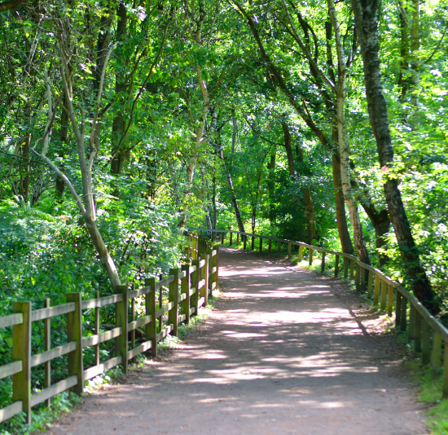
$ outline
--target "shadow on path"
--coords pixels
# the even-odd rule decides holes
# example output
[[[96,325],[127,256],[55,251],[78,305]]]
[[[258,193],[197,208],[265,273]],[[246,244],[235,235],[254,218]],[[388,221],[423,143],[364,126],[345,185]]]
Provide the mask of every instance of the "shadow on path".
[[[393,365],[382,342],[367,335],[335,294],[334,288],[341,285],[307,271],[295,271],[250,254],[224,247],[221,253],[221,282],[224,294],[207,321],[198,327],[184,343],[164,360],[148,363],[142,370],[127,377],[124,384],[114,385],[87,398],[84,404],[68,418],[49,432],[55,434],[200,434],[287,434],[420,435],[426,433],[424,420],[410,385]]]

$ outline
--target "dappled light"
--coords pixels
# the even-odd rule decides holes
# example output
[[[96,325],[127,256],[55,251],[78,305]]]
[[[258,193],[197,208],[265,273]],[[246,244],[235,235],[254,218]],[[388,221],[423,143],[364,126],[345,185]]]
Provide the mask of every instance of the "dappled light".
[[[126,421],[128,434],[142,411],[139,402],[146,401],[145,414],[158,431],[170,426],[169,433],[264,434],[284,433],[313,434],[423,434],[422,424],[414,404],[409,401],[409,391],[402,381],[392,376],[389,365],[394,365],[380,344],[365,334],[348,310],[335,296],[335,282],[309,273],[289,269],[247,256],[248,261],[237,263],[244,273],[234,272],[229,254],[221,253],[230,266],[222,267],[221,283],[225,291],[217,309],[195,335],[180,345],[168,362],[147,363],[137,382],[125,384],[111,394],[100,394],[102,407],[91,412],[95,420],[109,419],[119,431]],[[172,409],[175,417],[169,419],[166,409]],[[129,406],[130,394],[136,401],[134,407]],[[378,421],[386,423],[378,430]]]

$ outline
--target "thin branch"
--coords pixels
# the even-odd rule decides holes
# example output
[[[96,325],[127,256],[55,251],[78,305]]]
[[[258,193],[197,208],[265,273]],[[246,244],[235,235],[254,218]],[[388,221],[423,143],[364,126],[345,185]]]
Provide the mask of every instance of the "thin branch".
[[[424,65],[431,61],[431,60],[438,50],[448,30],[448,21],[447,24],[441,38],[440,39],[432,54],[424,61],[423,62],[421,65]]]
[[[33,148],[32,151],[45,162],[49,165],[57,175],[63,180],[65,184],[72,194],[83,216],[87,213],[82,202],[73,185],[67,177],[49,158],[44,155],[39,153]]]
[[[21,4],[25,2],[27,0],[11,0],[4,2],[0,3],[0,12],[1,12],[18,8]]]
[[[288,20],[293,32],[294,38],[296,40],[307,59],[314,69],[316,70],[323,80],[330,88],[335,93],[335,85],[331,81],[322,71],[318,66],[312,57],[307,48],[299,36],[293,23],[285,0],[282,0]]]

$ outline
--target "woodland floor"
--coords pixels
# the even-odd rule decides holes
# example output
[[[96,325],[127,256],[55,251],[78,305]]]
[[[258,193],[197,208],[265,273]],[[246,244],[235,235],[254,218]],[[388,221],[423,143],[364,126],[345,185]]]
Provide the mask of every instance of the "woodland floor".
[[[167,351],[159,358],[130,373],[117,384],[109,385],[88,396],[76,410],[49,430],[53,435],[72,434],[172,434],[199,435],[268,434],[421,435],[427,433],[422,406],[415,401],[415,393],[401,365],[401,352],[393,334],[379,334],[382,327],[377,316],[363,305],[342,282],[291,267],[288,263],[223,247],[220,257],[220,282],[223,293],[207,320],[195,328],[177,348]]]

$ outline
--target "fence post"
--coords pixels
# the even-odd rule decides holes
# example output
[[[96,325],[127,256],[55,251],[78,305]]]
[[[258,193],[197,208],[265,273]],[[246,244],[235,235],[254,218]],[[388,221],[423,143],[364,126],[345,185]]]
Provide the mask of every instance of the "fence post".
[[[313,258],[313,249],[309,248],[309,264],[310,268],[312,266]]]
[[[352,259],[350,259],[350,280],[354,280],[354,271],[355,273],[354,262],[356,262]]]
[[[122,285],[117,287],[117,294],[122,294],[122,301],[116,303],[116,326],[122,328],[122,334],[115,339],[116,347],[116,352],[122,356],[122,362],[123,372],[126,374],[128,370],[128,321],[129,310],[128,290],[126,285]]]
[[[211,297],[213,290],[214,275],[213,271],[214,263],[215,258],[212,255],[213,250],[213,246],[209,246],[208,253],[209,257],[208,272],[208,293]]]
[[[396,318],[395,319],[395,328],[398,330],[401,324],[402,309],[401,304],[402,306],[403,297],[399,291],[397,290],[396,302],[395,311]]]
[[[298,260],[299,264],[302,260],[303,256],[303,246],[301,245],[299,245],[299,249]]]
[[[407,301],[406,297],[403,296],[401,302],[401,317],[400,330],[402,331],[406,331],[407,327]]]
[[[415,336],[415,317],[416,311],[414,306],[411,301],[410,308],[410,316],[409,323],[408,340],[413,340]]]
[[[404,298],[402,294],[397,290],[397,300],[395,304],[395,329],[399,330],[401,323],[401,318],[402,314],[401,307],[401,302],[402,304]]]
[[[251,251],[254,251],[255,240],[255,236],[253,235],[252,234],[251,247]]]
[[[388,289],[388,293],[387,312],[388,316],[391,316],[393,311],[394,292],[394,288],[393,286],[389,284],[387,287]]]
[[[262,237],[258,238],[260,239],[259,248],[259,252],[262,253]]]
[[[423,321],[422,336],[422,365],[427,365],[430,361],[430,327],[426,320]]]
[[[12,357],[13,361],[22,361],[22,371],[12,376],[13,386],[13,401],[22,401],[23,411],[26,415],[26,424],[31,424],[31,407],[30,403],[31,395],[31,312],[32,310],[30,302],[13,302],[13,312],[23,314],[23,323],[13,326],[13,342]]]
[[[243,250],[246,250],[247,242],[247,236],[245,233],[244,235]]]
[[[135,298],[132,298],[131,303],[131,322],[135,321]],[[131,331],[131,349],[135,349],[136,333],[135,329]],[[135,283],[132,283],[132,291],[135,291]]]
[[[268,253],[271,254],[272,242],[270,238],[268,241]]]
[[[190,268],[189,264],[187,264],[182,266],[182,272],[185,272],[185,277],[181,279],[181,293],[186,295],[185,299],[181,303],[181,309],[182,313],[186,315],[185,323],[189,325],[190,319]]]
[[[357,262],[356,264],[355,281],[355,289],[356,291],[360,291],[360,268],[361,268],[359,264]]]
[[[440,334],[436,330],[433,333],[433,344],[431,356],[431,363],[432,373],[435,378],[440,375],[441,368],[442,354],[442,339]]]
[[[374,294],[374,298],[373,305],[376,306],[377,306],[379,302],[380,290],[380,281],[381,281],[379,276],[377,272],[375,275],[375,281]]]
[[[223,231],[221,234],[221,244],[224,244],[225,234]]]
[[[231,247],[232,246],[232,242],[233,234],[234,233],[230,232],[230,237],[229,246]]]
[[[347,279],[349,274],[349,259],[344,256],[343,258],[344,266],[344,279]]]
[[[237,248],[239,245],[239,239],[240,235],[238,231],[237,236]]]
[[[100,333],[100,308],[96,306],[95,311],[95,332],[98,336]],[[95,365],[99,365],[100,363],[100,345],[98,344],[96,345],[95,346]],[[100,299],[100,292],[96,291],[95,295],[96,299]]]
[[[215,290],[218,290],[219,288],[219,245],[217,245],[215,246],[216,252],[214,263],[214,265],[216,268],[214,280],[216,283]]]
[[[194,315],[197,316],[198,314],[199,306],[198,308],[199,292],[198,286],[200,279],[199,260],[193,260],[192,264],[196,269],[192,274],[191,280],[192,278],[191,286],[195,289],[195,293],[191,296],[191,304],[192,306],[195,310]]]
[[[381,310],[386,310],[387,292],[387,283],[383,280],[381,280]]]
[[[173,302],[173,306],[171,310],[169,310],[168,315],[168,323],[174,326],[171,332],[171,335],[176,336],[178,335],[178,307],[179,293],[178,289],[179,283],[179,268],[174,269],[170,269],[169,274],[170,276],[174,276],[174,280],[169,285],[169,301]]]
[[[281,243],[279,240],[277,243],[277,254],[280,255],[281,249]]]
[[[335,259],[334,274],[334,278],[336,278],[338,277],[339,269],[339,255],[335,255]]]
[[[151,348],[152,356],[155,357],[157,356],[157,329],[156,306],[156,290],[155,285],[156,281],[155,278],[145,279],[145,287],[151,287],[151,291],[145,295],[146,314],[151,316],[151,321],[147,324],[145,329],[146,335],[146,339],[151,341]]]
[[[49,318],[44,320],[44,339],[45,351],[49,351],[51,348],[51,318]],[[49,388],[51,385],[51,361],[49,361],[44,364],[45,375],[44,384],[45,388]],[[48,309],[51,305],[51,298],[44,298],[44,307]],[[47,399],[45,402],[46,407],[51,407],[51,399]]]
[[[415,352],[421,352],[422,348],[421,344],[422,332],[422,318],[421,314],[417,311],[415,313],[414,340],[414,348]]]
[[[373,273],[372,271],[368,271],[368,275],[367,294],[368,298],[370,298],[372,297],[373,289]]]
[[[200,258],[204,260],[205,260],[205,264],[201,270],[201,280],[204,279],[205,283],[203,287],[201,288],[201,292],[200,297],[204,297],[204,306],[208,306],[208,271],[210,255],[207,254]]]
[[[289,241],[288,243],[288,260],[291,260],[291,257],[292,245]]]
[[[366,269],[360,265],[360,291],[363,292],[366,290],[366,281],[365,277]]]
[[[444,361],[443,382],[443,397],[444,399],[448,398],[448,343],[444,343]]]
[[[76,349],[68,354],[68,366],[69,376],[77,375],[77,385],[73,387],[73,391],[78,394],[82,394],[84,385],[83,374],[82,334],[82,312],[81,307],[82,301],[82,297],[81,293],[67,293],[66,298],[67,303],[75,303],[75,311],[67,314],[67,336],[68,342],[76,341]]]
[[[326,254],[327,253],[323,252],[322,257],[321,270],[321,274],[323,274],[325,269],[325,258]]]

